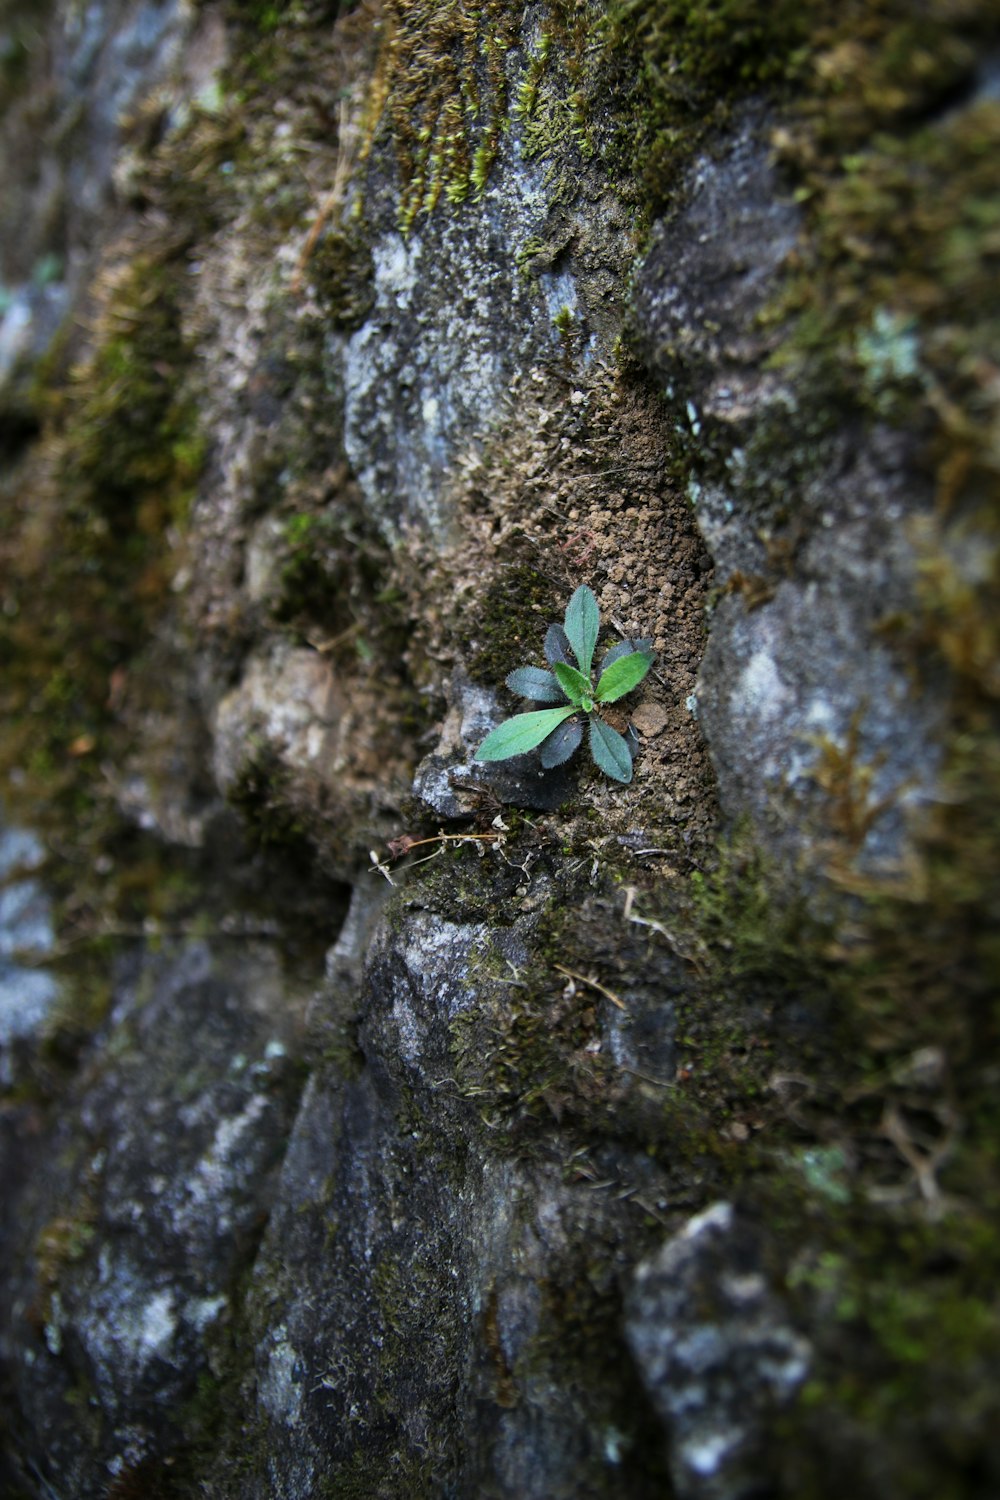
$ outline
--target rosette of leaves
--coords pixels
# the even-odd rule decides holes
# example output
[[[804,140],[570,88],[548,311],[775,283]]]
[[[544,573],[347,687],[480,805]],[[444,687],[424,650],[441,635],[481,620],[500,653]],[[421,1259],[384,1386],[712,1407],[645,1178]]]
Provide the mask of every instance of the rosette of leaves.
[[[590,754],[600,770],[617,781],[630,783],[638,740],[631,724],[623,736],[602,717],[601,710],[631,692],[648,673],[655,657],[650,640],[621,640],[605,654],[600,664],[596,685],[592,684],[592,664],[600,627],[599,609],[593,592],[585,584],[575,591],[566,609],[564,625],[551,624],[545,637],[544,652],[551,670],[530,666],[518,667],[507,676],[506,685],[514,692],[537,703],[556,703],[560,706],[516,715],[493,730],[474,753],[477,761],[492,762],[519,756],[539,747],[542,766],[552,768],[564,763],[579,748],[588,725]]]

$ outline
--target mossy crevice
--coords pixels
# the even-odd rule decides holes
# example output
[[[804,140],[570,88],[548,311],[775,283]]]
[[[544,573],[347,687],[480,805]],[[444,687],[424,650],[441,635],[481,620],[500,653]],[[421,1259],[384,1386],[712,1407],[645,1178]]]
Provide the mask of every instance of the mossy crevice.
[[[561,614],[557,585],[533,561],[512,562],[501,568],[478,603],[477,618],[468,622],[466,629],[478,645],[468,664],[472,678],[491,686],[503,680],[514,665],[537,653],[547,625]]]

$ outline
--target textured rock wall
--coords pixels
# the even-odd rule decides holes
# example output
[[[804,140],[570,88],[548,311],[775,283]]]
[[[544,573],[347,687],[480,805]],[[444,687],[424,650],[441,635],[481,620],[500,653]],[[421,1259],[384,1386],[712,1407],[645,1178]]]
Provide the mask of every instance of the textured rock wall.
[[[0,705],[0,1256],[0,1488],[13,1496],[624,1496],[993,1496],[997,1487],[997,669],[997,33],[989,4],[618,3],[132,3],[50,4],[0,17]],[[599,598],[604,641],[651,636],[658,661],[623,711],[640,744],[633,783],[618,787],[587,764],[475,763],[475,745],[515,706],[502,686],[582,582]]]

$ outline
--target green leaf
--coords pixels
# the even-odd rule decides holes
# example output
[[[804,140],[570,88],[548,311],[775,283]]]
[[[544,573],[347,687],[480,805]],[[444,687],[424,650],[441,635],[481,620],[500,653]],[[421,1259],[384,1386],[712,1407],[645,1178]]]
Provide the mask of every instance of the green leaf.
[[[571,646],[565,631],[561,625],[554,623],[548,627],[544,643],[544,654],[550,665],[560,661],[570,664]]]
[[[609,776],[623,783],[629,783],[632,778],[632,758],[626,740],[597,716],[593,715],[590,720],[590,748],[593,759],[597,766]]]
[[[612,702],[622,697],[636,686],[646,676],[652,664],[653,655],[641,652],[635,652],[619,657],[606,667],[599,680],[594,697],[600,702]]]
[[[601,660],[599,676],[614,662],[626,655],[636,652],[649,656],[651,660],[655,660],[656,653],[653,649],[652,638],[638,638],[634,640],[628,638],[624,638],[608,650]]]
[[[601,676],[612,663],[622,657],[631,653],[639,648],[633,644],[631,640],[625,638],[614,645],[605,653],[600,663],[599,676]]]
[[[506,677],[506,684],[509,689],[523,697],[539,702],[561,702],[566,695],[555,676],[547,670],[529,666],[516,669]]]
[[[554,673],[564,694],[576,705],[582,704],[585,700],[590,701],[593,697],[593,688],[589,679],[570,665],[557,661],[554,665]]]
[[[478,747],[474,759],[481,761],[499,761],[526,753],[534,748],[560,724],[577,710],[572,704],[557,708],[540,710],[518,715],[495,728]]]
[[[598,605],[593,592],[585,585],[581,585],[573,594],[566,609],[565,620],[565,631],[582,673],[589,677],[600,624]]]
[[[567,761],[580,745],[583,735],[583,726],[578,717],[564,723],[555,729],[542,744],[540,755],[542,765],[546,768],[553,768]]]

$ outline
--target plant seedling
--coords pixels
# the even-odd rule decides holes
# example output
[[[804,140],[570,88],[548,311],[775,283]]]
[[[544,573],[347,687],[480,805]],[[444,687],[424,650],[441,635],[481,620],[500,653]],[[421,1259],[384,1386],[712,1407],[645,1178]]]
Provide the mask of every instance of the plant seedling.
[[[603,773],[625,784],[631,781],[637,737],[631,725],[623,736],[601,717],[600,708],[623,697],[643,680],[655,659],[651,641],[626,639],[611,648],[601,660],[596,686],[592,684],[592,664],[600,626],[598,604],[592,591],[584,584],[576,590],[568,604],[563,625],[551,624],[545,637],[544,652],[552,671],[527,665],[516,669],[506,677],[506,684],[513,692],[539,703],[559,703],[557,707],[522,713],[496,727],[476,750],[475,759],[485,762],[502,761],[528,752],[540,746],[541,764],[548,769],[566,762],[583,740],[584,719],[589,723],[589,746],[593,760]]]

